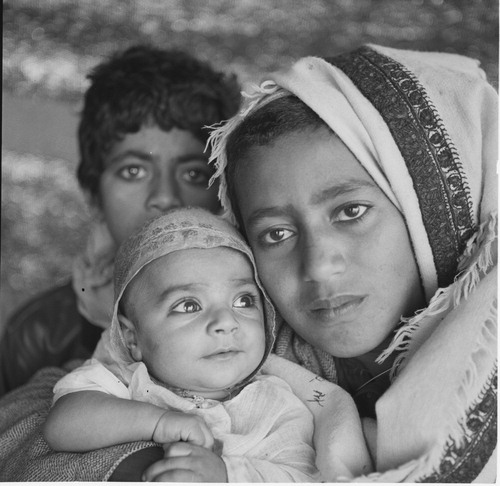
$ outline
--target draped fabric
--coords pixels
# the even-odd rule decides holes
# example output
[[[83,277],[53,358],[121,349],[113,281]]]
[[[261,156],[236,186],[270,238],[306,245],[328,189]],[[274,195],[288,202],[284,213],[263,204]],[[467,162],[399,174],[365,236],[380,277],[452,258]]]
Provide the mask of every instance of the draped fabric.
[[[42,434],[43,424],[52,404],[52,389],[56,382],[78,363],[74,362],[62,368],[45,368],[35,375],[30,382],[9,393],[0,399],[0,481],[35,481],[39,482],[56,481],[101,481],[109,479],[120,462],[133,453],[145,448],[157,446],[154,442],[144,441],[118,445],[84,453],[54,453],[45,441]]]
[[[55,387],[56,397],[76,391],[88,390],[97,391],[125,399],[151,403],[162,408],[198,415],[204,419],[219,446],[217,450],[226,465],[229,482],[318,482],[319,474],[315,466],[315,452],[313,446],[313,415],[284,381],[276,377],[260,374],[233,398],[223,401],[207,399],[199,400],[182,397],[152,380],[144,363],[135,363],[128,366],[132,374],[130,384],[121,383],[109,370],[96,360],[88,360],[85,364],[60,380]]]
[[[210,142],[220,184],[220,197],[227,218],[236,221],[227,193],[225,143],[229,135],[249,113],[279,97],[294,95],[314,110],[340,138],[405,218],[428,306],[399,326],[392,342],[379,358],[380,362],[395,351],[399,353],[392,370],[392,385],[377,403],[376,473],[359,480],[374,481],[437,481],[450,482],[491,481],[494,477],[494,450],[496,446],[497,306],[496,278],[498,97],[475,60],[452,54],[407,51],[369,45],[351,52],[327,59],[305,57],[289,68],[270,75],[267,80],[247,94],[247,102],[240,114],[213,131]],[[334,359],[318,355],[309,344],[298,341],[285,322],[278,332],[276,351],[306,365],[310,363],[325,376],[334,377]]]

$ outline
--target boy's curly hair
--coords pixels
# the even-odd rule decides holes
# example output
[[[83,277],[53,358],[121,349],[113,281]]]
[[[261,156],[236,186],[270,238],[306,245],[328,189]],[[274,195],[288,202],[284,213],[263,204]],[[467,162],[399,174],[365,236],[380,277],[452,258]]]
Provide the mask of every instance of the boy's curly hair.
[[[95,68],[89,76],[91,84],[84,97],[84,105],[81,115],[78,132],[80,159],[77,175],[81,188],[89,191],[92,198],[97,199],[99,191],[99,180],[104,170],[104,160],[114,144],[124,138],[125,134],[138,132],[145,125],[156,126],[166,131],[176,128],[187,130],[205,144],[209,133],[204,127],[229,118],[238,110],[240,97],[239,86],[234,75],[227,75],[216,71],[209,65],[182,51],[168,50],[142,45],[133,47],[115,55]]]

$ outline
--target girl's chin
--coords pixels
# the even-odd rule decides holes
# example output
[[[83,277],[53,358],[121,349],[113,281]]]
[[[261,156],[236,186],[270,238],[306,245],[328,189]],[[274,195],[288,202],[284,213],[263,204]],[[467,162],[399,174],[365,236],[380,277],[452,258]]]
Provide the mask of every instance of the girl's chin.
[[[358,341],[352,343],[348,342],[343,343],[331,338],[327,339],[317,339],[313,346],[337,358],[354,358],[359,357],[371,352],[377,347],[377,343],[366,343],[365,345],[361,345]],[[329,346],[327,341],[333,341],[336,343]]]

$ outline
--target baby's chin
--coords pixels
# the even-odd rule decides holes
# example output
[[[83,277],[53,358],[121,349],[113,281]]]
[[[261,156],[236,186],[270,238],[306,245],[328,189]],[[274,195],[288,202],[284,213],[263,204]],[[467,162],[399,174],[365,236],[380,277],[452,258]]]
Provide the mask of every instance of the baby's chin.
[[[245,374],[244,376],[226,383],[217,383],[217,385],[212,388],[203,388],[203,389],[195,387],[188,390],[193,394],[204,398],[222,401],[233,398],[239,394],[246,384],[246,379],[252,374]]]

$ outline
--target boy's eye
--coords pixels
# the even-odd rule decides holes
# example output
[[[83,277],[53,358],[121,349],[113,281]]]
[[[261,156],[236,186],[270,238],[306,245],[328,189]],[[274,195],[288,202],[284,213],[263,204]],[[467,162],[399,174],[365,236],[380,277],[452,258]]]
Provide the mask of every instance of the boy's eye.
[[[184,313],[193,313],[201,311],[201,307],[197,302],[190,300],[186,300],[174,306],[172,309],[173,312]]]
[[[275,244],[280,243],[288,239],[294,235],[293,231],[286,229],[282,228],[272,229],[272,230],[268,231],[262,235],[262,241],[266,244],[271,245]]]
[[[339,211],[337,218],[338,221],[346,221],[355,220],[361,218],[366,212],[369,208],[369,206],[362,204],[350,204]]]
[[[236,300],[233,305],[237,308],[247,308],[252,307],[256,304],[256,299],[253,295],[249,294],[245,294],[237,299]]]
[[[210,178],[210,172],[195,168],[191,168],[182,173],[182,179],[191,184],[199,185],[208,186],[208,182]]]
[[[143,167],[135,165],[132,165],[121,168],[118,172],[119,176],[127,180],[134,180],[141,179],[146,176],[146,171]]]

